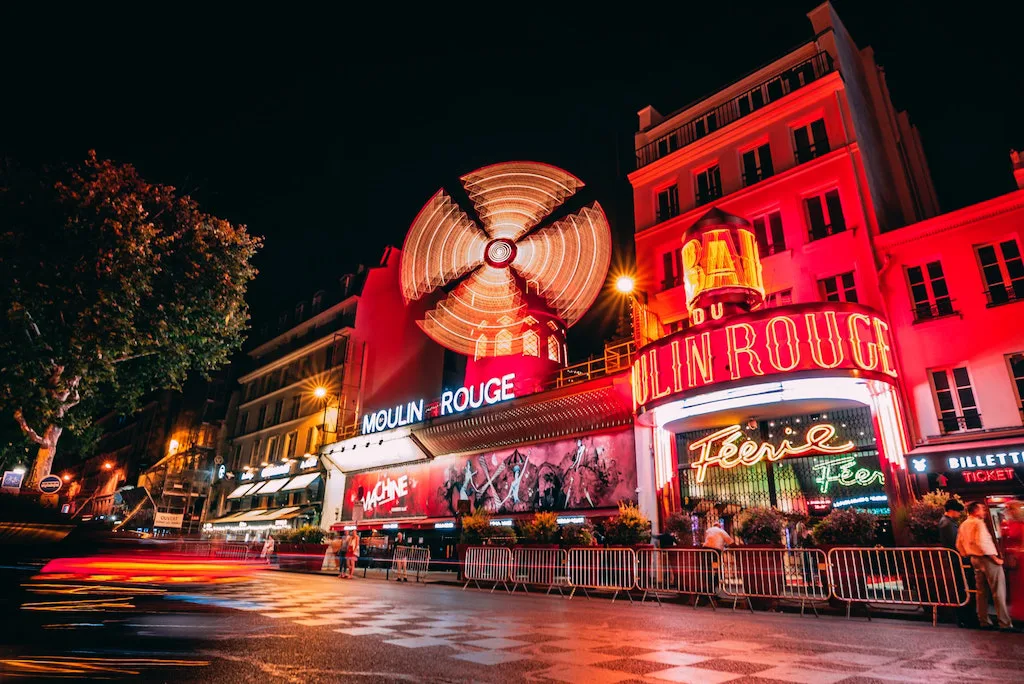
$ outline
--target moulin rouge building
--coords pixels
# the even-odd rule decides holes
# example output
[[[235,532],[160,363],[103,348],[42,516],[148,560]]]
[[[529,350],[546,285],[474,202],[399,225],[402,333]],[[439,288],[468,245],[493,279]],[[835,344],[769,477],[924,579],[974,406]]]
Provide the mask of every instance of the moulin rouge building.
[[[1013,322],[1024,298],[1021,233],[1024,222],[1024,191],[941,216],[918,135],[905,113],[893,109],[883,74],[869,49],[859,50],[828,3],[808,13],[816,38],[712,96],[665,117],[650,106],[640,111],[636,145],[637,169],[629,176],[634,192],[639,293],[634,307],[638,349],[632,372],[639,460],[650,454],[655,481],[645,506],[662,514],[680,507],[725,515],[754,504],[814,515],[849,506],[885,514],[918,493],[940,487],[997,504],[1024,491],[1024,432],[1021,427],[1024,386],[1024,336]]]

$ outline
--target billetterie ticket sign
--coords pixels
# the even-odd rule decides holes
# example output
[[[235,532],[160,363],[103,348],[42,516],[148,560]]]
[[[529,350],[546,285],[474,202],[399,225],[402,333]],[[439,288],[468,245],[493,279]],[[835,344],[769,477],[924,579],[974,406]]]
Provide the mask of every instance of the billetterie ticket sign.
[[[659,339],[641,350],[632,366],[632,387],[635,407],[641,411],[675,396],[731,383],[745,383],[762,378],[776,380],[787,374],[821,371],[891,380],[897,375],[889,325],[873,310],[859,305],[833,302],[821,302],[765,310],[741,316],[733,316]]]

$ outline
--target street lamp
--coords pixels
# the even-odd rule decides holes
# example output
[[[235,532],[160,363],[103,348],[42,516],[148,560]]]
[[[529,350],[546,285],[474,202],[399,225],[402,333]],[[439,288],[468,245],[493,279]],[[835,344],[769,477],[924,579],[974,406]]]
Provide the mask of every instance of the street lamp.
[[[324,386],[319,386],[314,389],[313,393],[316,398],[320,399],[324,399],[327,395],[327,390]]]
[[[113,463],[109,461],[103,463],[103,468],[107,470],[111,470],[113,467]]]
[[[632,294],[635,290],[635,281],[632,276],[623,274],[617,277],[615,283],[615,287],[618,292],[622,294]]]

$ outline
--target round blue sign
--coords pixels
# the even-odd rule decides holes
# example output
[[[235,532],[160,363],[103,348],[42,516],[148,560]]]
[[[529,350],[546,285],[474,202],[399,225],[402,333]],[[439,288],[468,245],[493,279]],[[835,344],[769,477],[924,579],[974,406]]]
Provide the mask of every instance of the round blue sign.
[[[49,475],[40,480],[38,487],[41,492],[46,493],[57,493],[61,488],[63,483],[60,477],[56,475]]]

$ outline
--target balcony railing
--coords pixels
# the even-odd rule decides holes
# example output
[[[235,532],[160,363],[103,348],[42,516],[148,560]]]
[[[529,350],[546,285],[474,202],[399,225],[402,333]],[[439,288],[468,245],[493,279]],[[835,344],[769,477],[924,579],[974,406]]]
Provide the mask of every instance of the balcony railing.
[[[710,188],[705,192],[697,191],[695,195],[695,206],[702,206],[722,197],[722,190],[718,185]]]
[[[985,293],[988,307],[998,306],[1003,304],[1024,301],[1024,280],[1015,280],[1011,284],[993,285],[989,286]]]
[[[666,207],[658,207],[656,214],[656,222],[661,223],[680,214],[678,205],[670,206]]]
[[[842,233],[847,230],[847,226],[843,223],[836,222],[835,224],[829,223],[817,226],[812,225],[809,230],[808,237],[811,242]]]
[[[743,186],[748,187],[774,175],[773,170],[762,168],[758,168],[750,173],[745,172],[742,174]]]
[[[958,313],[954,308],[951,299],[941,299],[934,303],[928,302],[923,302],[916,304],[912,311],[915,323],[926,321],[941,317],[955,315]]]
[[[956,415],[940,417],[940,422],[943,434],[946,434],[978,429],[982,429],[982,423],[980,413],[974,412],[970,412],[963,415]]]
[[[797,147],[794,152],[795,160],[797,164],[802,164],[824,155],[830,152],[830,145],[827,139],[812,143],[806,147]]]
[[[768,104],[776,101],[834,71],[835,67],[830,54],[821,52],[813,57],[767,79],[740,95],[688,121],[637,150],[637,169],[641,168],[693,142],[750,114]]]
[[[561,369],[544,384],[544,389],[554,389],[627,370],[631,367],[635,352],[635,344],[633,339],[613,345],[606,345],[603,356],[593,357],[583,362]]]

